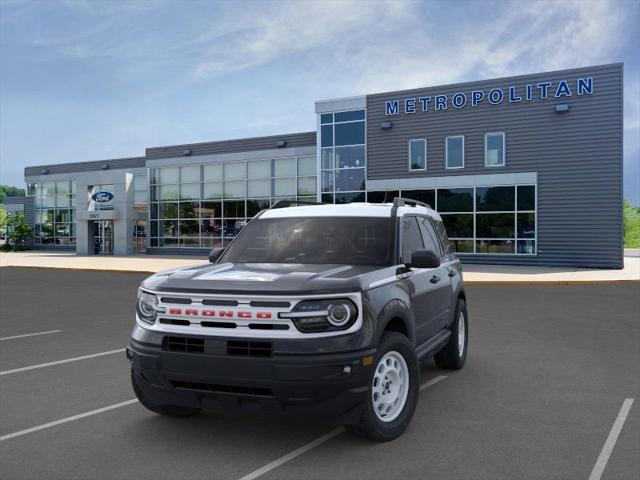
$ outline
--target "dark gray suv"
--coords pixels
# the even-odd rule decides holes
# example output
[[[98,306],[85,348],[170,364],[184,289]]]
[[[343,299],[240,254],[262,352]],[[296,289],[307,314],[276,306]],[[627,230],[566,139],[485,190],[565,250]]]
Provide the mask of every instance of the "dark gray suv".
[[[441,217],[427,205],[396,197],[393,204],[302,205],[278,204],[254,217],[226,249],[214,249],[210,255],[210,264],[161,272],[146,279],[139,288],[136,321],[127,349],[134,389],[142,405],[162,415],[191,416],[203,409],[256,411],[268,414],[322,415],[346,426],[351,432],[379,441],[393,440],[405,430],[413,415],[419,392],[419,361],[434,357],[439,368],[462,369],[467,356],[468,318],[460,261],[451,253]]]

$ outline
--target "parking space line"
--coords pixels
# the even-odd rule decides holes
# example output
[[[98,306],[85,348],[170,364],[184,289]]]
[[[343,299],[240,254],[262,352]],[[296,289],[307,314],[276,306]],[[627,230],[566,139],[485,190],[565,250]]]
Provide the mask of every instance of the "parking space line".
[[[598,458],[590,475],[588,480],[600,480],[601,477],[606,467],[611,454],[628,415],[634,400],[633,398],[626,398],[623,403]]]
[[[0,436],[0,441],[4,441],[38,431],[84,418],[112,410],[138,402],[138,399],[131,399],[126,401],[104,407],[94,410],[58,420],[5,435]]]
[[[125,352],[124,348],[120,349],[114,350],[92,354],[83,356],[70,358],[62,360],[28,366],[4,371],[0,371],[0,376],[27,371],[35,369],[43,368],[76,361],[98,357],[108,355]]]
[[[48,331],[45,331],[32,333],[17,335],[6,337],[4,337],[0,338],[0,342],[1,341],[16,339],[35,336],[50,334],[62,332],[62,330],[52,330]]]
[[[254,480],[288,462],[316,447],[339,435],[346,430],[342,426],[326,434],[321,436],[314,440],[260,468],[240,478],[239,480]],[[421,385],[419,389],[421,391],[436,384],[448,377],[441,375],[430,380]]]

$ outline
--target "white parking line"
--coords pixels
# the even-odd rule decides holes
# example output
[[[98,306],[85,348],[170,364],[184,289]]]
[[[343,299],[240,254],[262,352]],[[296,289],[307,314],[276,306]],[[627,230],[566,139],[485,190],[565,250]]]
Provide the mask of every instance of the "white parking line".
[[[3,441],[28,434],[34,432],[52,427],[84,418],[90,416],[98,414],[132,404],[139,401],[136,399],[131,399],[126,401],[111,405],[87,412],[76,415],[51,422],[12,433],[0,436],[0,441]]]
[[[601,477],[606,467],[611,454],[628,415],[634,400],[633,398],[627,398],[624,401],[616,418],[599,456],[589,477],[589,480],[600,480]]]
[[[5,337],[0,338],[0,341],[16,339],[28,337],[35,336],[50,334],[62,332],[62,330],[49,330],[51,331],[46,331],[31,333]]]
[[[320,437],[285,455],[262,467],[240,478],[239,480],[253,480],[271,471],[303,454],[337,436],[346,430],[342,427],[340,427]],[[439,376],[421,385],[419,390],[421,391],[434,385],[448,377],[444,376]]]
[[[78,357],[70,358],[62,360],[28,366],[4,371],[0,371],[0,376],[21,372],[36,369],[77,361],[87,359],[108,355],[125,352],[124,348],[114,350],[92,354]]]

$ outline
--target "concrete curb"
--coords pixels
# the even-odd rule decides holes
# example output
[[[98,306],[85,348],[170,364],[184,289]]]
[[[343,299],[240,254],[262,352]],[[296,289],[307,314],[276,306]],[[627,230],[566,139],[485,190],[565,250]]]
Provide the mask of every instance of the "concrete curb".
[[[593,280],[494,280],[465,280],[465,285],[470,286],[527,286],[538,285],[542,286],[559,285],[599,285],[640,284],[640,279],[611,279],[607,280],[601,279],[595,279]],[[110,269],[105,268],[101,269],[90,268],[72,267],[43,266],[25,265],[17,266],[9,265],[2,265],[0,268],[46,269],[95,272],[119,273],[146,274],[152,275],[162,270],[155,271],[147,270],[132,270]]]

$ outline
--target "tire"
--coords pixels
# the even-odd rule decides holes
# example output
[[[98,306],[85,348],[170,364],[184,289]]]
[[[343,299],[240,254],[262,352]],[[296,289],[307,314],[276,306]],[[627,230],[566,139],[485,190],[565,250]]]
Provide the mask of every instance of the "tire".
[[[382,336],[370,382],[371,387],[367,395],[366,406],[359,423],[352,425],[345,425],[345,428],[354,434],[374,441],[383,442],[391,441],[399,436],[405,431],[413,416],[416,407],[419,391],[419,364],[413,347],[408,338],[401,334],[394,332],[385,332]],[[397,402],[384,404],[384,399],[394,400],[397,392]],[[379,412],[382,404],[382,413],[376,413],[377,408]],[[388,405],[392,405],[390,409],[386,414]],[[400,371],[404,372],[398,377]],[[385,420],[381,417],[386,415]],[[400,378],[405,378],[404,382]]]
[[[447,344],[439,353],[434,356],[435,363],[439,368],[451,370],[458,370],[463,368],[467,357],[468,349],[468,315],[465,300],[459,299],[457,303],[456,311],[453,323],[451,327],[452,334]]]
[[[131,370],[131,375],[132,387],[139,401],[144,407],[153,412],[164,416],[175,417],[190,417],[200,412],[201,408],[196,408],[173,405],[163,405],[155,402],[145,394],[140,387],[138,382],[142,381],[132,368]]]

